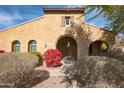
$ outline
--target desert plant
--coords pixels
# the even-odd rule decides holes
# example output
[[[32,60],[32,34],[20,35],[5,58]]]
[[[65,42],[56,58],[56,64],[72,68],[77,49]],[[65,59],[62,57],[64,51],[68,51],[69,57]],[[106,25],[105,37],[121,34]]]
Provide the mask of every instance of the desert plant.
[[[54,67],[58,65],[59,65],[61,58],[62,54],[61,53],[58,49],[49,49],[44,53],[43,57],[45,62],[48,67],[51,67],[49,66]]]
[[[106,54],[105,56],[112,58],[114,58],[123,62],[124,65],[124,53],[121,48],[116,48],[118,49],[113,49]]]
[[[103,87],[101,88],[110,87],[120,87],[120,86],[121,83],[124,82],[124,74],[123,76],[124,69],[124,65],[122,65],[122,62],[115,59],[110,58],[106,57],[92,56],[88,57],[82,57],[82,59],[79,59],[76,65],[75,64],[75,68],[71,69],[66,72],[65,71],[66,76],[65,81],[70,83],[71,82],[73,84],[71,81],[76,81],[77,83],[77,87],[88,87],[92,88],[90,87],[98,88]],[[124,86],[121,86],[122,87],[124,87]]]
[[[12,53],[11,53],[4,53],[0,54],[0,87],[24,87],[23,85],[26,83],[24,82],[28,79],[26,79],[29,74],[32,73],[32,72],[34,68],[38,62],[38,58],[36,56],[29,54]]]

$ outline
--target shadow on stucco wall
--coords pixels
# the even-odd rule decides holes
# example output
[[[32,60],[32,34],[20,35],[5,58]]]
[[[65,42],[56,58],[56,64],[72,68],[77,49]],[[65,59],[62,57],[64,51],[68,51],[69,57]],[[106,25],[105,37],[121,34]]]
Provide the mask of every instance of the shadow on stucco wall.
[[[98,40],[105,42],[106,42],[106,43],[111,50],[112,47],[115,43],[115,33],[113,32],[107,31],[103,29],[94,27],[92,25],[92,27],[88,25],[84,24],[75,24],[71,25],[72,26],[66,28],[66,33],[64,34],[70,35],[74,37],[74,40],[75,38],[79,46],[85,48],[79,51],[81,51],[89,53],[89,48],[92,43]],[[100,33],[96,34],[96,38],[94,39],[93,40],[94,36],[93,36],[94,34],[92,30],[94,29],[95,31],[95,29],[99,31],[101,31],[102,35],[99,37],[98,38],[99,34]]]
[[[86,32],[85,27],[85,26],[81,24],[75,24],[71,25],[71,26],[66,28],[65,34],[68,35],[73,36],[73,37],[77,42],[78,48],[77,46],[78,50],[77,48],[78,52],[78,58],[81,58],[83,56],[89,55],[89,45],[92,41],[92,39],[90,38],[92,34],[91,30],[90,32],[88,28]]]
[[[109,46],[111,51],[111,48],[112,50],[114,43],[115,45],[115,35],[117,35],[113,32],[107,31],[106,33],[106,29],[105,31],[102,35],[100,39],[101,40],[105,41]]]

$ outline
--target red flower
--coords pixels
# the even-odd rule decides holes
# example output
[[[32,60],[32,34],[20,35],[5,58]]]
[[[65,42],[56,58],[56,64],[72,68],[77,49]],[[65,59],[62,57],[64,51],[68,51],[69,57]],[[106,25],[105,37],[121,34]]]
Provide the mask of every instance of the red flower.
[[[43,57],[47,66],[49,67],[52,66],[56,66],[60,63],[62,54],[58,49],[49,49],[44,53]]]
[[[2,49],[0,49],[0,53],[3,53],[6,52]]]

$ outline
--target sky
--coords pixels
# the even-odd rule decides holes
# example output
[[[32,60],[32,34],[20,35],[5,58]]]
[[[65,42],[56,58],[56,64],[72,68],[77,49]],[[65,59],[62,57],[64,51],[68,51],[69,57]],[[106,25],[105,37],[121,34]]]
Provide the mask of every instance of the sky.
[[[0,30],[2,30],[12,26],[14,26],[21,23],[26,22],[26,21],[34,19],[43,15],[42,7],[43,8],[70,8],[81,7],[78,5],[0,5]],[[106,23],[106,21],[102,18],[96,18],[90,21],[86,21],[94,15],[97,13],[93,11],[94,12],[92,12],[89,14],[85,15],[85,22],[98,27],[104,27]]]

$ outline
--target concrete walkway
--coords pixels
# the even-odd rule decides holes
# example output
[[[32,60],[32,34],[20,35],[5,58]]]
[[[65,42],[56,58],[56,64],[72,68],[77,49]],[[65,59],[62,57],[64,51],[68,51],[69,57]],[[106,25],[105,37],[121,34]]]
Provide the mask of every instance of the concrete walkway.
[[[45,70],[49,72],[49,78],[40,83],[33,87],[36,88],[65,88],[66,87],[66,83],[64,82],[63,82],[65,75],[65,74],[60,72],[61,67],[60,69],[60,67],[52,68],[47,67],[43,66],[41,66],[34,69],[35,70],[42,70],[40,71]]]
[[[68,82],[63,81],[65,80],[65,76],[66,76],[64,72],[66,69],[70,68],[70,66],[71,66],[76,62],[72,60],[69,60],[63,59],[61,63],[62,63],[64,64],[60,67],[55,67],[55,68],[53,67],[49,67],[45,66],[45,64],[42,66],[35,68],[34,71],[38,71],[37,70],[41,71],[45,71],[49,72],[47,73],[46,74],[50,73],[49,74],[49,78],[46,79],[42,82],[36,85],[34,88],[63,88],[72,87],[76,87],[76,83],[73,84],[75,85],[70,86],[66,83]],[[45,73],[44,73],[43,77],[45,77]]]
[[[35,70],[47,70],[48,71],[50,76],[52,77],[59,76],[65,76],[65,74],[61,72],[60,73],[61,67],[57,67],[53,68],[44,66],[40,66],[40,67],[35,68]]]

